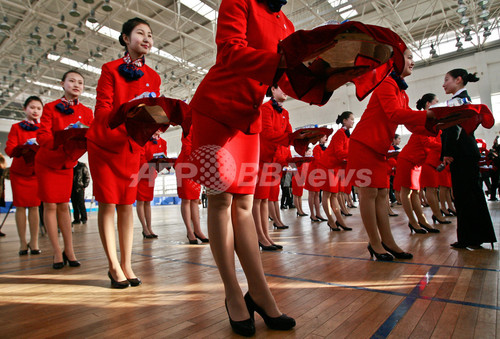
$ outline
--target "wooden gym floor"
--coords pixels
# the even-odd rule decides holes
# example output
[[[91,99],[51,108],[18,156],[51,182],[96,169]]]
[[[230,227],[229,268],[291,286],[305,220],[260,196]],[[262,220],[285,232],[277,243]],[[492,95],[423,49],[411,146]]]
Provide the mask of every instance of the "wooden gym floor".
[[[282,217],[290,229],[270,232],[274,240],[285,247],[282,252],[262,252],[262,259],[269,283],[282,311],[295,318],[298,324],[292,332],[269,331],[260,317],[256,316],[257,337],[298,338],[500,338],[499,267],[498,243],[492,251],[489,244],[479,250],[456,250],[448,245],[456,240],[456,223],[439,226],[440,234],[410,234],[402,208],[397,206],[398,217],[391,218],[394,235],[401,247],[413,253],[414,260],[384,263],[370,260],[367,248],[367,237],[363,229],[358,209],[352,209],[353,216],[346,219],[354,231],[330,232],[325,222],[312,224],[308,217],[296,218],[294,209],[282,211]],[[142,239],[140,226],[136,218],[133,260],[134,271],[143,281],[143,285],[122,290],[111,289],[107,273],[107,263],[97,231],[96,212],[90,214],[88,224],[74,226],[74,241],[76,254],[83,266],[76,268],[66,266],[61,270],[52,270],[52,256],[47,235],[40,238],[41,255],[18,256],[19,245],[13,215],[9,216],[2,231],[8,235],[0,239],[0,338],[100,338],[104,337],[159,338],[216,338],[237,337],[231,331],[225,309],[222,284],[208,245],[188,245],[178,206],[153,207],[153,227],[159,239]],[[489,204],[498,237],[500,222],[500,201]],[[238,270],[243,292],[247,290],[243,272]],[[202,226],[206,230],[206,209],[201,209]],[[430,208],[424,210],[430,221]]]

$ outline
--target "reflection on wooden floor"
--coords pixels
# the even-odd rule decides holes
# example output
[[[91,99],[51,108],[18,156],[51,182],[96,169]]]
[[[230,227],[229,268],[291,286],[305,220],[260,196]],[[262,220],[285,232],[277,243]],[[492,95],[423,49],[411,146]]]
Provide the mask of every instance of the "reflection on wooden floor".
[[[402,248],[414,254],[414,260],[389,263],[371,261],[366,247],[367,237],[362,227],[358,209],[352,209],[353,216],[346,219],[354,231],[330,232],[325,222],[312,223],[308,217],[297,218],[294,210],[281,211],[284,221],[291,227],[287,230],[270,231],[274,240],[285,247],[282,252],[262,252],[262,258],[269,283],[282,311],[295,318],[298,324],[292,332],[269,331],[260,317],[256,317],[257,337],[327,338],[408,338],[500,338],[499,271],[498,244],[493,251],[489,245],[480,250],[455,250],[448,245],[456,240],[456,220],[451,224],[438,226],[442,233],[425,235],[411,234],[401,207],[396,207],[399,217],[391,218],[394,235]],[[111,289],[107,274],[107,263],[97,231],[96,212],[92,213],[86,226],[74,226],[75,251],[82,264],[79,268],[66,267],[61,270],[52,270],[52,256],[47,236],[41,237],[42,255],[18,256],[19,244],[12,214],[1,231],[8,235],[0,240],[0,337],[44,338],[49,337],[71,338],[116,337],[198,338],[203,337],[220,338],[233,336],[225,310],[223,288],[208,245],[188,245],[178,205],[153,208],[153,227],[159,239],[142,239],[140,226],[136,218],[133,261],[134,271],[143,281],[143,285],[122,290]],[[500,221],[500,203],[488,203],[498,237]],[[244,276],[240,269],[239,275],[243,291],[247,291]],[[202,209],[202,224],[206,226],[206,209]],[[430,221],[431,211],[426,207],[425,212]]]

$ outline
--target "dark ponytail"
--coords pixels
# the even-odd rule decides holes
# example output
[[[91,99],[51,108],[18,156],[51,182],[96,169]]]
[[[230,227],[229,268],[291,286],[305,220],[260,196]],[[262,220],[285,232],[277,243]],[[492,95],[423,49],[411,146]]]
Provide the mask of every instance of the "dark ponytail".
[[[134,28],[140,24],[144,24],[148,26],[151,30],[151,28],[150,24],[147,21],[137,17],[130,19],[123,24],[121,33],[119,37],[119,39],[120,45],[124,46],[127,49],[126,44],[123,38],[123,34],[129,37]]]
[[[424,94],[421,99],[418,100],[416,104],[416,108],[419,110],[421,110],[425,109],[426,104],[431,102],[435,99],[436,95],[432,93],[426,93],[428,94]]]
[[[353,113],[349,111],[344,111],[342,114],[338,115],[337,120],[336,118],[336,123],[339,124],[343,124],[344,119],[348,119]]]
[[[463,85],[465,86],[468,82],[476,82],[480,79],[476,76],[477,72],[473,74],[469,73],[464,69],[454,69],[448,72],[448,74],[452,76],[455,79],[459,77],[461,77],[463,81]]]

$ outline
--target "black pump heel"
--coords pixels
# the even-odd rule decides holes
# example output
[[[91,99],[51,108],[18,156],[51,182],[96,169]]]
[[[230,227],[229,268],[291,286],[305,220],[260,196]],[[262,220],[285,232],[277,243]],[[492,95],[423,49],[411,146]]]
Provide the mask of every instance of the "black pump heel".
[[[352,228],[345,226],[339,223],[338,220],[335,223],[336,225],[346,231],[352,231]]]
[[[145,238],[149,239],[156,238],[151,234],[145,234],[143,230],[142,234],[144,239]]]
[[[414,256],[410,253],[404,252],[397,252],[392,250],[388,247],[382,242],[382,245],[386,251],[387,251],[395,257],[395,258],[400,259],[412,259],[413,257]]]
[[[300,217],[307,216],[309,215],[305,213],[301,213],[297,212],[297,217]]]
[[[411,233],[412,234],[414,232],[420,234],[425,234],[428,232],[424,229],[416,229],[413,225],[412,226],[410,222],[408,225],[409,229],[410,227]]]
[[[266,246],[259,242],[259,247],[264,251],[275,251],[279,248],[273,245],[267,246]]]
[[[202,238],[199,236],[194,232],[195,237],[199,239],[202,243],[208,243],[209,241],[209,239],[207,238]]]
[[[442,221],[438,219],[435,215],[432,215],[432,217],[433,223],[446,224],[450,224],[451,222],[452,221],[446,220]]]
[[[321,220],[312,217],[311,215],[310,218],[313,223],[314,222],[318,222]]]
[[[117,289],[123,289],[129,287],[130,285],[128,280],[120,281],[116,281],[112,276],[109,270],[108,273],[108,277],[110,278],[111,282],[111,287]]]
[[[253,319],[254,311],[258,313],[263,319],[268,328],[275,330],[289,330],[293,328],[296,324],[295,320],[285,314],[281,314],[281,316],[277,317],[272,317],[268,316],[264,310],[254,302],[248,291],[244,297],[251,319]]]
[[[374,255],[378,261],[393,261],[393,259],[394,259],[392,255],[388,253],[379,253],[375,252],[371,246],[371,244],[368,244],[367,248],[370,254],[370,255],[372,259]]]
[[[427,232],[432,233],[440,233],[440,230],[439,229],[431,228],[426,226],[421,223],[419,223],[419,226],[426,230]]]
[[[330,231],[340,231],[341,229],[337,227],[337,228],[332,227],[328,222],[327,224],[330,229]]]
[[[279,229],[288,229],[289,227],[290,226],[282,225],[284,226],[279,226],[275,224],[277,223],[273,223],[273,227]]]
[[[254,335],[255,333],[255,326],[253,316],[253,314],[250,315],[250,318],[242,321],[234,321],[232,320],[228,310],[227,304],[227,300],[225,300],[225,305],[226,311],[228,315],[231,327],[234,332],[238,334],[246,337],[250,337]]]
[[[63,250],[62,256],[63,254],[63,262],[65,266],[67,262],[68,264],[69,262],[69,266],[72,267],[77,267],[81,266],[81,263],[79,261],[75,260],[76,261],[69,260],[64,251]]]

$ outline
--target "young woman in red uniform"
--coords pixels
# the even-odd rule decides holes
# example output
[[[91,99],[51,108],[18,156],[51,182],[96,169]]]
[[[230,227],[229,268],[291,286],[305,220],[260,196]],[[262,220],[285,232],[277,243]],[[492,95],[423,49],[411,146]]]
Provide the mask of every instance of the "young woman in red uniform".
[[[359,187],[360,213],[369,238],[368,250],[373,258],[374,254],[378,260],[393,261],[393,255],[397,258],[406,259],[413,258],[410,253],[403,252],[396,243],[391,231],[386,202],[388,191],[386,156],[398,125],[403,124],[408,127],[415,126],[424,126],[428,115],[433,117],[432,111],[424,112],[410,110],[408,103],[408,97],[404,91],[407,87],[404,78],[412,73],[414,64],[412,52],[407,48],[404,52],[405,65],[403,69],[393,73],[389,76],[376,88],[371,97],[367,107],[350,138],[348,162],[348,170],[354,171],[353,175],[354,184]],[[386,253],[388,251],[393,254]]]
[[[351,185],[345,179],[345,173],[347,161],[349,143],[350,131],[354,124],[354,114],[347,110],[337,117],[336,123],[343,125],[332,137],[329,145],[322,155],[318,162],[318,168],[326,174],[326,179],[325,184],[322,188],[323,194],[322,206],[328,219],[328,225],[332,231],[340,231],[341,228],[347,231],[353,230],[347,226],[342,216],[337,194],[343,190],[347,190],[344,188]],[[332,211],[335,216],[336,220],[333,219]]]
[[[284,225],[279,217],[279,208],[277,196],[279,196],[280,181],[284,159],[282,158],[289,156],[280,150],[289,144],[289,135],[293,132],[289,120],[289,112],[281,106],[288,96],[277,86],[269,87],[266,95],[272,98],[261,106],[262,128],[260,135],[260,148],[259,171],[254,197],[252,211],[257,233],[259,245],[263,250],[273,250],[282,249],[282,246],[275,244],[269,235],[268,220],[269,214],[273,219],[274,226],[281,230],[289,227]],[[276,212],[276,205],[278,205],[278,208]]]
[[[64,149],[63,145],[54,146],[54,133],[66,129],[69,125],[78,122],[88,126],[93,120],[92,110],[80,103],[78,99],[84,88],[84,78],[79,72],[72,70],[64,73],[61,84],[64,90],[64,95],[61,99],[48,103],[44,107],[40,127],[37,131],[37,141],[40,146],[35,158],[35,171],[38,181],[38,196],[44,204],[44,222],[54,253],[53,269],[61,269],[68,261],[70,266],[81,266],[76,259],[73,247],[70,212],[68,203],[70,199],[73,181],[73,168],[78,162]],[[61,230],[64,242],[64,251],[60,250],[57,227]]]
[[[291,153],[290,146],[281,144],[282,145],[278,145],[275,155],[274,163],[277,164],[280,171],[278,174],[280,180],[275,181],[275,185],[271,186],[269,196],[268,203],[269,215],[273,220],[273,227],[279,229],[288,229],[290,226],[285,225],[281,218],[281,214],[280,207],[279,197],[281,189],[281,181],[282,177],[287,174],[284,171],[285,167],[288,167],[287,159],[291,157]],[[284,135],[286,138],[292,130],[290,125],[289,128]],[[281,246],[274,244],[280,249]]]
[[[99,231],[109,265],[108,275],[113,288],[122,288],[139,285],[141,281],[132,270],[131,262],[133,237],[133,205],[137,195],[137,182],[140,165],[141,147],[128,136],[124,123],[112,131],[108,126],[108,121],[122,104],[146,93],[153,93],[158,97],[161,79],[155,71],[145,64],[145,56],[151,49],[153,42],[151,28],[147,22],[139,18],[133,18],[124,23],[120,37],[120,44],[127,49],[124,57],[107,63],[102,66],[102,72],[98,83],[95,113],[96,118],[87,135],[90,168],[93,179],[93,190],[96,199],[99,203],[98,218]],[[117,214],[117,224],[120,248],[120,261],[117,254],[114,221],[115,209]]]
[[[208,200],[208,227],[211,249],[224,285],[227,309],[231,326],[236,333],[249,336],[255,334],[254,311],[258,312],[264,319],[268,327],[281,330],[289,330],[295,326],[295,321],[281,312],[276,304],[265,278],[259,252],[257,235],[252,214],[252,208],[259,158],[259,133],[261,129],[260,109],[267,87],[273,84],[273,78],[279,66],[285,66],[277,49],[278,42],[293,32],[293,25],[280,10],[284,0],[221,0],[216,37],[217,51],[216,62],[199,86],[190,104],[193,111],[193,157],[201,176],[195,180],[207,186]],[[248,281],[249,291],[244,298],[236,276],[234,252],[236,251]],[[202,167],[195,159],[203,155],[203,162],[217,157],[217,163],[207,172],[214,175],[203,176]],[[216,178],[216,182],[210,182],[210,178]]]
[[[151,221],[151,202],[154,197],[154,186],[157,173],[155,166],[147,163],[153,158],[155,153],[163,153],[166,157],[167,147],[166,141],[160,137],[161,132],[159,129],[145,145],[141,152],[140,169],[140,173],[145,173],[144,177],[141,177],[137,187],[136,210],[143,229],[142,233],[144,238],[159,238],[152,230]]]
[[[308,216],[302,209],[302,199],[305,182],[305,175],[308,171],[310,163],[308,162],[303,162],[296,165],[297,166],[297,170],[292,177],[292,192],[294,201],[293,202],[297,209],[297,217]],[[312,156],[312,149],[308,147],[305,153],[305,156]]]
[[[432,217],[433,223],[446,224],[452,223],[443,217],[440,211],[438,197],[439,177],[439,173],[436,169],[441,163],[440,159],[441,149],[441,130],[436,137],[429,136],[424,144],[426,148],[427,154],[425,161],[422,167],[420,178],[420,187],[425,188],[425,194],[430,207],[433,213]],[[439,102],[439,101],[436,95],[432,93],[427,93],[418,100],[416,107],[420,110],[428,110],[429,107]]]
[[[37,195],[38,184],[35,172],[33,159],[26,161],[22,155],[16,155],[13,160],[10,169],[10,178],[13,196],[13,206],[16,206],[15,216],[18,233],[20,240],[20,246],[19,255],[27,255],[29,249],[31,254],[41,254],[38,244],[39,222],[39,217],[38,208],[41,202]],[[30,96],[26,100],[23,106],[27,118],[21,122],[12,125],[6,144],[5,152],[8,156],[13,157],[13,152],[16,147],[25,145],[34,144],[39,126],[39,120],[42,114],[43,104],[40,98],[36,96]],[[30,233],[30,243],[26,239],[26,208],[28,211],[28,218]]]
[[[208,243],[209,239],[206,237],[201,229],[199,210],[199,202],[201,189],[201,185],[193,181],[188,175],[184,175],[185,168],[182,167],[188,163],[188,158],[191,154],[192,148],[192,129],[186,138],[183,134],[182,137],[182,148],[175,165],[177,185],[177,190],[178,196],[181,200],[181,213],[187,232],[187,237],[190,244],[198,244],[198,239],[203,243]]]
[[[432,227],[428,222],[423,212],[419,194],[420,188],[420,178],[423,164],[424,164],[428,154],[427,147],[430,137],[413,133],[410,138],[407,144],[403,149],[398,156],[397,165],[397,170],[394,182],[394,189],[400,192],[400,197],[406,215],[409,221],[408,226],[411,232],[422,234],[428,233],[439,233],[439,230]]]
[[[321,177],[315,178],[321,172],[316,170],[317,164],[320,160],[323,153],[326,149],[325,145],[329,137],[325,135],[319,140],[318,146],[317,144],[313,149],[313,160],[309,167],[306,178],[305,189],[308,190],[308,202],[311,215],[310,217],[311,221],[315,222],[322,221],[326,221],[329,219],[322,218],[320,210],[320,197],[321,185],[318,181]]]

